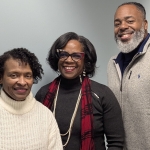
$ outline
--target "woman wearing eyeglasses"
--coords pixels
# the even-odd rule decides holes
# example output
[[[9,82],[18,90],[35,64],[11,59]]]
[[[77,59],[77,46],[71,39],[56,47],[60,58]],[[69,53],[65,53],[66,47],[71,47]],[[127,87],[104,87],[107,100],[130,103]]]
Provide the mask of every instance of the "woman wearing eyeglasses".
[[[124,142],[124,132],[122,119],[121,110],[117,101],[114,95],[110,89],[106,86],[96,82],[88,78],[95,76],[94,75],[95,73],[97,57],[95,49],[91,42],[86,38],[77,34],[72,32],[68,32],[60,36],[53,44],[50,50],[48,55],[47,60],[51,68],[55,71],[60,73],[60,75],[50,83],[44,86],[39,90],[35,96],[37,100],[41,102],[51,110],[56,118],[60,131],[63,144],[65,150],[106,150],[104,134],[106,137],[108,150],[122,150]]]

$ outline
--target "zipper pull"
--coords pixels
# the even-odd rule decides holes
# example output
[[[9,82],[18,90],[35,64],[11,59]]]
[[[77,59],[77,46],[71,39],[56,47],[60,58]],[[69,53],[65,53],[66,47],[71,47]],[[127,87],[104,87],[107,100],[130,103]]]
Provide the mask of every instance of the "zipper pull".
[[[131,70],[128,78],[129,79],[130,79],[132,72]]]

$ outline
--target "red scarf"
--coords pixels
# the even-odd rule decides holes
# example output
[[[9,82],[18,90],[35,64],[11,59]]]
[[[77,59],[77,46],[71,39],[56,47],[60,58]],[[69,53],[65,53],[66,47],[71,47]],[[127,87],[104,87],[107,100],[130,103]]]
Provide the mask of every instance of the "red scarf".
[[[80,150],[94,150],[95,148],[94,149],[93,132],[93,116],[92,103],[91,88],[90,84],[91,85],[90,81],[88,77],[84,77],[82,84],[82,88],[81,93],[82,93],[81,102],[81,143]],[[43,102],[43,104],[49,108],[50,109],[53,104],[54,99],[56,94],[57,88],[60,81],[60,76],[59,76],[50,84],[49,89],[47,93]]]

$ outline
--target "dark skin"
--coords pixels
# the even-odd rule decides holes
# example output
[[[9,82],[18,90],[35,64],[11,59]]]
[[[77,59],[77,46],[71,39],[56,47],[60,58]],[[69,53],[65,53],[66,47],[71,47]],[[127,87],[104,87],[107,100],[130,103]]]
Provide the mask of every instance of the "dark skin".
[[[114,18],[114,32],[115,36],[118,36],[122,42],[127,42],[131,40],[135,31],[139,31],[141,28],[143,24],[145,32],[144,39],[147,36],[148,32],[147,33],[148,23],[146,19],[145,20],[141,11],[137,9],[137,7],[133,5],[122,5],[124,6],[120,6],[116,11]]]
[[[26,98],[29,94],[31,90],[33,83],[33,76],[32,71],[29,65],[29,64],[22,63],[22,62],[12,58],[9,58],[5,63],[4,68],[4,74],[0,81],[2,82],[3,88],[7,95],[13,99],[17,101],[21,101],[26,99]]]

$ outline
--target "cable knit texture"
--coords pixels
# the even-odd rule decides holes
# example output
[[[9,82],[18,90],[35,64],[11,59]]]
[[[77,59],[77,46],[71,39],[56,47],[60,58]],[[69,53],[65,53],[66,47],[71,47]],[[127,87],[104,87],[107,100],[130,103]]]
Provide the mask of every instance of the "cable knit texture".
[[[59,130],[56,122],[52,113],[47,108],[37,101],[36,101],[31,92],[28,96],[24,101],[17,101],[13,100],[7,96],[3,90],[1,88],[0,101],[0,150],[63,150]]]

